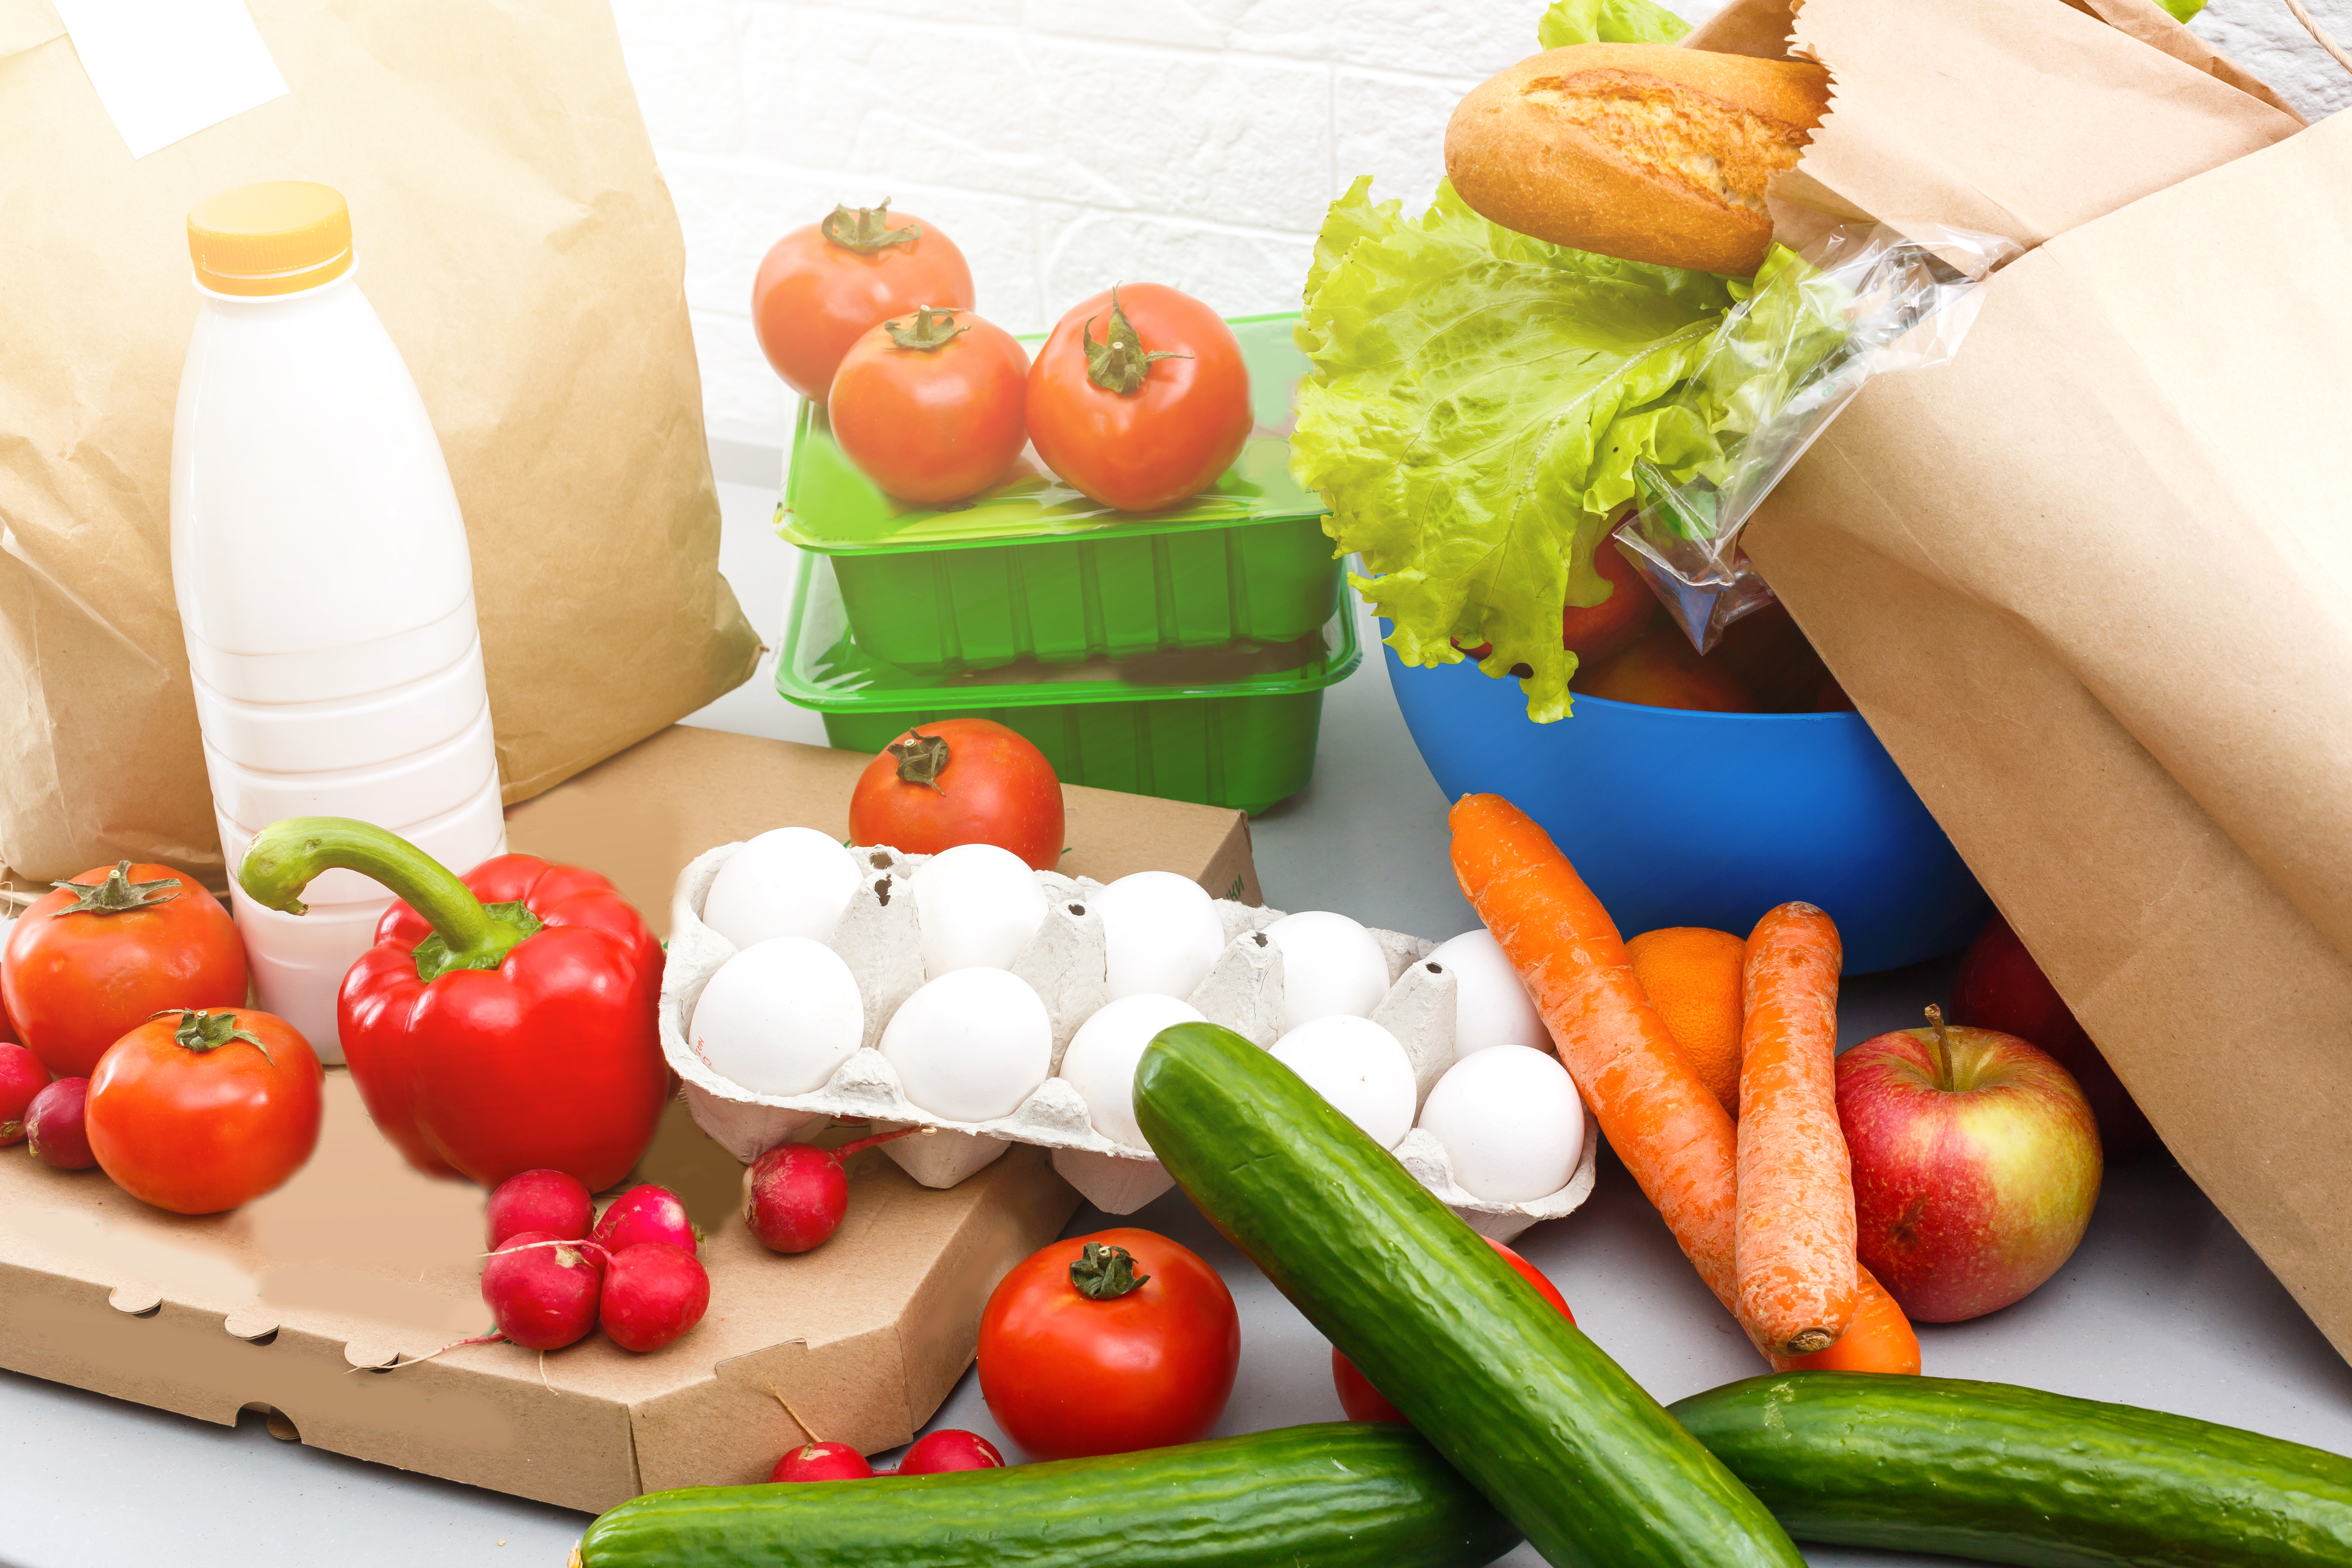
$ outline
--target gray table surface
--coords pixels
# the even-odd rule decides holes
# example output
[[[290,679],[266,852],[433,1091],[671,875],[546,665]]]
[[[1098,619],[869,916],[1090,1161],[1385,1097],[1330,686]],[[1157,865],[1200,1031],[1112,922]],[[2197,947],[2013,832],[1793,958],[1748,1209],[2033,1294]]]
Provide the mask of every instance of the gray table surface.
[[[118,1564],[561,1564],[588,1516],[272,1439],[257,1415],[225,1428],[10,1373],[0,1373],[0,1563],[10,1568],[112,1568]],[[2058,1276],[2022,1303],[1975,1322],[1920,1329],[1926,1370],[2151,1406],[2352,1453],[2352,1369],[2339,1359],[2247,1246],[2172,1162],[2161,1155],[2111,1172],[2086,1240]],[[1442,939],[1475,923],[1448,871],[1444,798],[1411,745],[1377,658],[1327,699],[1314,783],[1253,825],[1256,857],[1269,903],[1291,910],[1333,908],[1374,924]],[[1656,1396],[1667,1401],[1764,1370],[1622,1170],[1604,1159],[1594,1197],[1577,1214],[1530,1231],[1516,1245],[1558,1283],[1587,1331]],[[1210,1258],[1234,1289],[1243,1321],[1243,1364],[1221,1434],[1339,1417],[1324,1341],[1177,1193],[1119,1221],[1083,1209],[1070,1233],[1134,1223],[1171,1235]],[[1840,1013],[1843,1044],[1910,1024],[1949,987],[1949,962],[1848,982]],[[773,490],[728,485],[726,571],[750,605],[778,605],[785,565],[761,527]],[[709,711],[707,721],[797,739],[820,739],[809,717],[782,709],[765,667],[752,683]],[[968,1373],[932,1424],[972,1428],[1003,1443]],[[1829,1568],[1949,1563],[1914,1555],[1811,1547],[1807,1561]],[[1541,1560],[1524,1545],[1502,1562],[1530,1568]]]

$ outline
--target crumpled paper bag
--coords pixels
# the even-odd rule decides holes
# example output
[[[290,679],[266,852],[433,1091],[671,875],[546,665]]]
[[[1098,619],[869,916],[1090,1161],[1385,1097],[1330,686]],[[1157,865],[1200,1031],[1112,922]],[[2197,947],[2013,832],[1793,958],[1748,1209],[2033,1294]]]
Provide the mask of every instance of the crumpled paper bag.
[[[1693,36],[1696,45],[1771,54],[1784,37],[1833,73],[1832,110],[1780,201],[1906,222],[1990,227],[2032,248],[1990,278],[1973,332],[1951,365],[1874,381],[1764,505],[1746,536],[1754,559],[2175,1153],[2342,1352],[2352,1346],[2352,500],[2337,459],[2351,423],[2352,121],[2305,128],[2275,98],[2142,0],[1809,0],[1796,16],[1763,0]]]

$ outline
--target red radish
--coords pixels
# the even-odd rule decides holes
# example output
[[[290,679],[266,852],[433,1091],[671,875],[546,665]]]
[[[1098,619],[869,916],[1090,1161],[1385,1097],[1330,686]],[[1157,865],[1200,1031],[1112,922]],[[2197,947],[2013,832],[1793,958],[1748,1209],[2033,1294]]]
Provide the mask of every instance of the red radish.
[[[57,1170],[72,1171],[89,1169],[98,1163],[88,1141],[84,1111],[89,1079],[82,1076],[55,1080],[38,1090],[25,1111],[24,1131],[35,1156]]]
[[[572,1240],[586,1238],[593,1215],[593,1203],[588,1190],[579,1179],[565,1172],[547,1168],[521,1172],[500,1184],[489,1195],[487,1205],[487,1244],[494,1252],[511,1237],[523,1232],[538,1232],[551,1237]]]
[[[642,1184],[627,1190],[611,1203],[596,1224],[591,1238],[614,1254],[641,1243],[662,1243],[680,1248],[692,1257],[698,1250],[698,1235],[681,1201],[673,1194],[656,1185]]]
[[[0,1147],[9,1146],[26,1138],[26,1119],[31,1102],[52,1079],[48,1069],[29,1048],[16,1043],[0,1043]]]
[[[544,1248],[552,1251],[559,1247],[578,1253],[600,1281],[611,1257],[593,1243],[541,1231],[518,1231],[499,1244],[494,1252],[502,1253],[525,1247]],[[489,1301],[485,1289],[485,1301]]]
[[[920,1475],[1003,1467],[1003,1459],[995,1447],[979,1434],[961,1429],[939,1429],[920,1438],[907,1450],[895,1472],[899,1475]]]
[[[841,1225],[849,1197],[844,1161],[864,1149],[919,1131],[909,1127],[857,1140],[829,1150],[807,1143],[787,1142],[763,1152],[747,1168],[744,1178],[745,1218],[756,1237],[772,1250],[789,1255],[808,1251],[829,1238]]]
[[[840,1442],[813,1442],[785,1453],[772,1471],[771,1482],[813,1482],[871,1478],[874,1473],[865,1458],[850,1446]]]
[[[598,1313],[606,1333],[624,1349],[642,1352],[660,1349],[689,1331],[702,1319],[709,1300],[708,1275],[692,1253],[661,1241],[642,1241],[612,1253],[606,1267]]]
[[[524,1349],[542,1351],[560,1349],[582,1340],[596,1326],[602,1273],[587,1243],[524,1231],[513,1237],[485,1265],[479,1287],[500,1336]]]

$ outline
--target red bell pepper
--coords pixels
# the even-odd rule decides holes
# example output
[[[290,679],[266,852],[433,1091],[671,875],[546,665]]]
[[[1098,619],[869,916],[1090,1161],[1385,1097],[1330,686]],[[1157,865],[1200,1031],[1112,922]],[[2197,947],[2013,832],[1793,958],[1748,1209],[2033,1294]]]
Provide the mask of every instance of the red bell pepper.
[[[390,831],[348,818],[302,817],[276,823],[256,837],[236,874],[247,893],[268,908],[300,915],[299,892],[323,870],[346,868],[377,879],[400,897],[378,924],[375,944],[347,973],[338,994],[338,1022],[346,1061],[373,1121],[413,1166],[434,1175],[462,1175],[490,1188],[525,1169],[550,1168],[571,1173],[593,1193],[619,1183],[647,1147],[671,1089],[656,1024],[664,952],[637,912],[602,875],[517,854],[492,858],[460,879]]]

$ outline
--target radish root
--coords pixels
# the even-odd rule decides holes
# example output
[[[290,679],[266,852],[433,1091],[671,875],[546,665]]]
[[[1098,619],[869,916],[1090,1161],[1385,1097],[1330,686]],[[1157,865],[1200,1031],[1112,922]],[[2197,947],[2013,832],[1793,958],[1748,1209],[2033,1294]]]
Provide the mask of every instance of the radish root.
[[[763,1386],[784,1410],[788,1416],[803,1432],[807,1444],[817,1444],[825,1441],[815,1434],[812,1426],[793,1408],[775,1388],[770,1380],[762,1373],[761,1382]]]
[[[495,1342],[505,1342],[506,1335],[495,1331],[488,1335],[462,1340],[446,1344],[423,1356],[411,1359],[397,1359],[389,1366],[374,1367],[354,1366],[347,1369],[347,1373],[371,1372],[386,1373],[418,1364],[436,1358],[450,1351],[466,1346]]]

